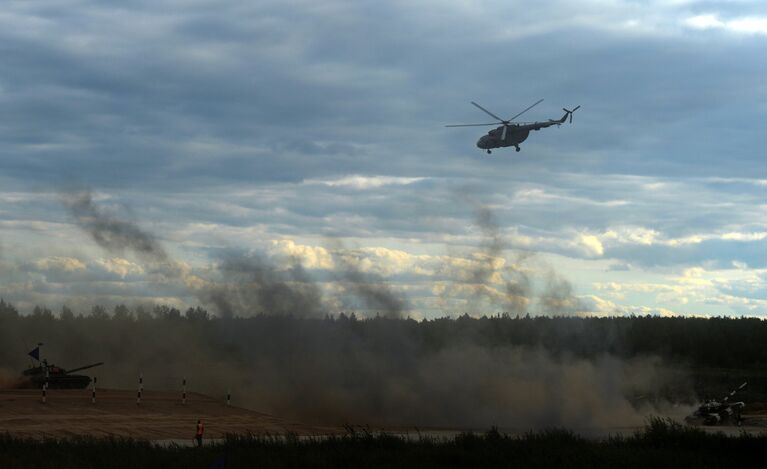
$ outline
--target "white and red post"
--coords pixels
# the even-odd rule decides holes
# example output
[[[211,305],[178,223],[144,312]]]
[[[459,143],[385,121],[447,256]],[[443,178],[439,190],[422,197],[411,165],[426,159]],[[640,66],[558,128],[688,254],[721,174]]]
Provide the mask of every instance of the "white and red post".
[[[137,395],[137,400],[136,404],[140,406],[143,389],[143,374],[142,372],[139,376],[139,385]]]
[[[45,381],[42,388],[42,402],[44,405],[47,401],[47,391],[49,383],[49,371],[46,365],[45,376]]]

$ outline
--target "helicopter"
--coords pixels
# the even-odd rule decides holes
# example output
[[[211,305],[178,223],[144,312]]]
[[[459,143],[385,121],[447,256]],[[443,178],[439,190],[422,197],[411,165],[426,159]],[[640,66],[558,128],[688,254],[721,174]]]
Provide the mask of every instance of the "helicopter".
[[[737,402],[729,402],[729,399],[746,386],[747,382],[744,383],[724,397],[721,402],[714,400],[708,400],[701,404],[696,411],[684,419],[690,424],[718,425],[716,424],[727,422],[732,420],[740,426],[742,421],[741,413],[743,408],[745,407],[745,403],[741,401]]]
[[[476,144],[478,148],[486,150],[488,154],[491,154],[491,149],[505,147],[514,146],[518,153],[520,150],[519,144],[526,140],[531,130],[537,131],[554,125],[558,126],[562,124],[569,118],[569,123],[572,123],[573,113],[581,107],[580,105],[570,110],[563,108],[565,114],[559,119],[550,119],[546,121],[534,122],[526,122],[512,123],[512,121],[534,107],[541,103],[544,99],[540,99],[535,103],[511,118],[506,120],[502,119],[475,102],[471,101],[471,104],[487,114],[497,120],[497,122],[480,124],[464,124],[446,125],[446,127],[459,127],[488,126],[501,124],[501,126],[489,131],[488,134],[481,137]]]

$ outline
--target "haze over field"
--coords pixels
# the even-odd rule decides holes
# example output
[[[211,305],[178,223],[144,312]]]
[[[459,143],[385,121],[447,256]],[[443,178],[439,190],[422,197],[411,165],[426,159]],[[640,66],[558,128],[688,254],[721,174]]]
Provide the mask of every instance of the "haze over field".
[[[170,304],[181,308],[201,304],[218,314],[362,312],[425,317],[456,313],[704,314],[763,315],[767,306],[767,176],[761,131],[767,112],[766,72],[767,5],[759,1],[645,1],[441,2],[221,1],[6,1],[0,21],[0,294],[26,313],[35,305],[89,311],[94,304]],[[443,124],[485,121],[470,99],[507,118],[542,97],[546,100],[523,117],[529,121],[561,117],[563,107],[582,105],[571,124],[533,133],[518,153],[501,149],[488,156],[473,146],[484,128],[446,129]]]
[[[706,340],[706,336],[687,324],[684,335],[669,333],[680,325],[653,323],[646,327],[613,319],[530,319],[496,318],[422,321],[380,318],[363,321],[340,315],[333,319],[312,319],[281,316],[205,319],[198,309],[184,318],[168,309],[156,311],[153,319],[146,311],[120,311],[111,319],[104,314],[58,319],[44,313],[18,317],[0,308],[0,389],[19,386],[18,370],[27,367],[28,336],[45,340],[40,356],[70,369],[102,359],[106,365],[84,372],[98,376],[99,387],[135,390],[140,372],[146,389],[177,391],[186,377],[189,389],[221,399],[231,390],[234,404],[300,422],[330,425],[350,424],[410,428],[486,429],[490,424],[520,431],[532,428],[563,427],[582,430],[640,426],[646,415],[672,411],[679,418],[696,398],[691,376],[678,366],[694,359],[681,348],[665,357],[655,345],[659,329],[667,333],[666,341],[677,345]],[[756,347],[746,341],[729,356],[738,359]]]

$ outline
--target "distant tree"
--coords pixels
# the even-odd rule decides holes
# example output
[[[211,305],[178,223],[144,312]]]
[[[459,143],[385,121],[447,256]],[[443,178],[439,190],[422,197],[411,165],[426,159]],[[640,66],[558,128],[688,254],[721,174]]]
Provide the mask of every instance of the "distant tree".
[[[152,316],[148,310],[142,305],[138,305],[135,309],[135,316],[137,321],[147,321],[152,319]]]
[[[15,318],[19,317],[19,313],[17,309],[11,304],[6,302],[0,297],[0,318]]]
[[[123,321],[133,319],[132,314],[128,307],[122,304],[114,306],[113,314],[112,318],[116,320],[123,320]]]
[[[47,319],[53,319],[54,317],[52,311],[46,307],[35,306],[33,310],[32,316],[36,318]]]
[[[65,321],[70,321],[74,319],[74,314],[72,310],[68,307],[64,305],[61,310],[60,318]]]
[[[178,309],[164,305],[156,305],[153,309],[153,316],[158,319],[166,319],[173,320],[181,318],[181,313]]]
[[[189,307],[185,313],[186,319],[192,321],[205,321],[209,319],[209,313],[204,309],[198,306],[194,308]]]
[[[109,315],[106,308],[101,305],[94,305],[91,311],[90,317],[95,319],[104,320],[109,319]]]

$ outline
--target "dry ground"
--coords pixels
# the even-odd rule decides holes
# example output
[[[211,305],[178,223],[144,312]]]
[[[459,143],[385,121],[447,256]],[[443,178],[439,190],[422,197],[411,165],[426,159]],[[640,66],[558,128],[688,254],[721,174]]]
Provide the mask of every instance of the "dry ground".
[[[182,405],[180,392],[154,391],[143,391],[141,405],[136,405],[136,391],[103,389],[98,391],[96,404],[91,404],[91,390],[49,390],[46,404],[41,403],[41,394],[39,390],[0,390],[0,432],[7,432],[15,436],[36,438],[51,437],[57,438],[88,435],[101,437],[114,436],[153,440],[191,439],[194,435],[197,418],[205,421],[205,438],[220,438],[226,433],[277,433],[294,432],[301,435],[317,435],[340,432],[338,428],[305,425],[239,407],[227,406],[225,402],[198,393],[188,393],[186,405]]]
[[[190,442],[194,434],[197,418],[205,421],[206,439],[217,439],[228,433],[282,434],[290,432],[300,435],[325,435],[345,432],[341,427],[307,425],[239,407],[227,406],[224,400],[189,392],[186,404],[182,406],[180,392],[144,390],[141,405],[136,405],[136,390],[99,389],[96,404],[91,404],[91,390],[49,390],[46,403],[42,404],[40,390],[0,389],[0,433],[6,432],[14,436],[38,438],[50,437],[61,438],[76,436],[104,436],[127,437],[157,441]],[[701,428],[736,435],[743,431],[750,433],[763,433],[767,427],[767,413],[756,404],[756,412],[745,416],[743,427],[728,425]],[[599,438],[617,434],[629,434],[641,427],[621,427],[616,428],[580,429],[583,436]],[[422,429],[424,434],[441,437],[453,437],[458,430]],[[388,428],[390,432],[414,437],[418,435],[410,429]],[[526,432],[527,428],[501,430],[513,434]]]

